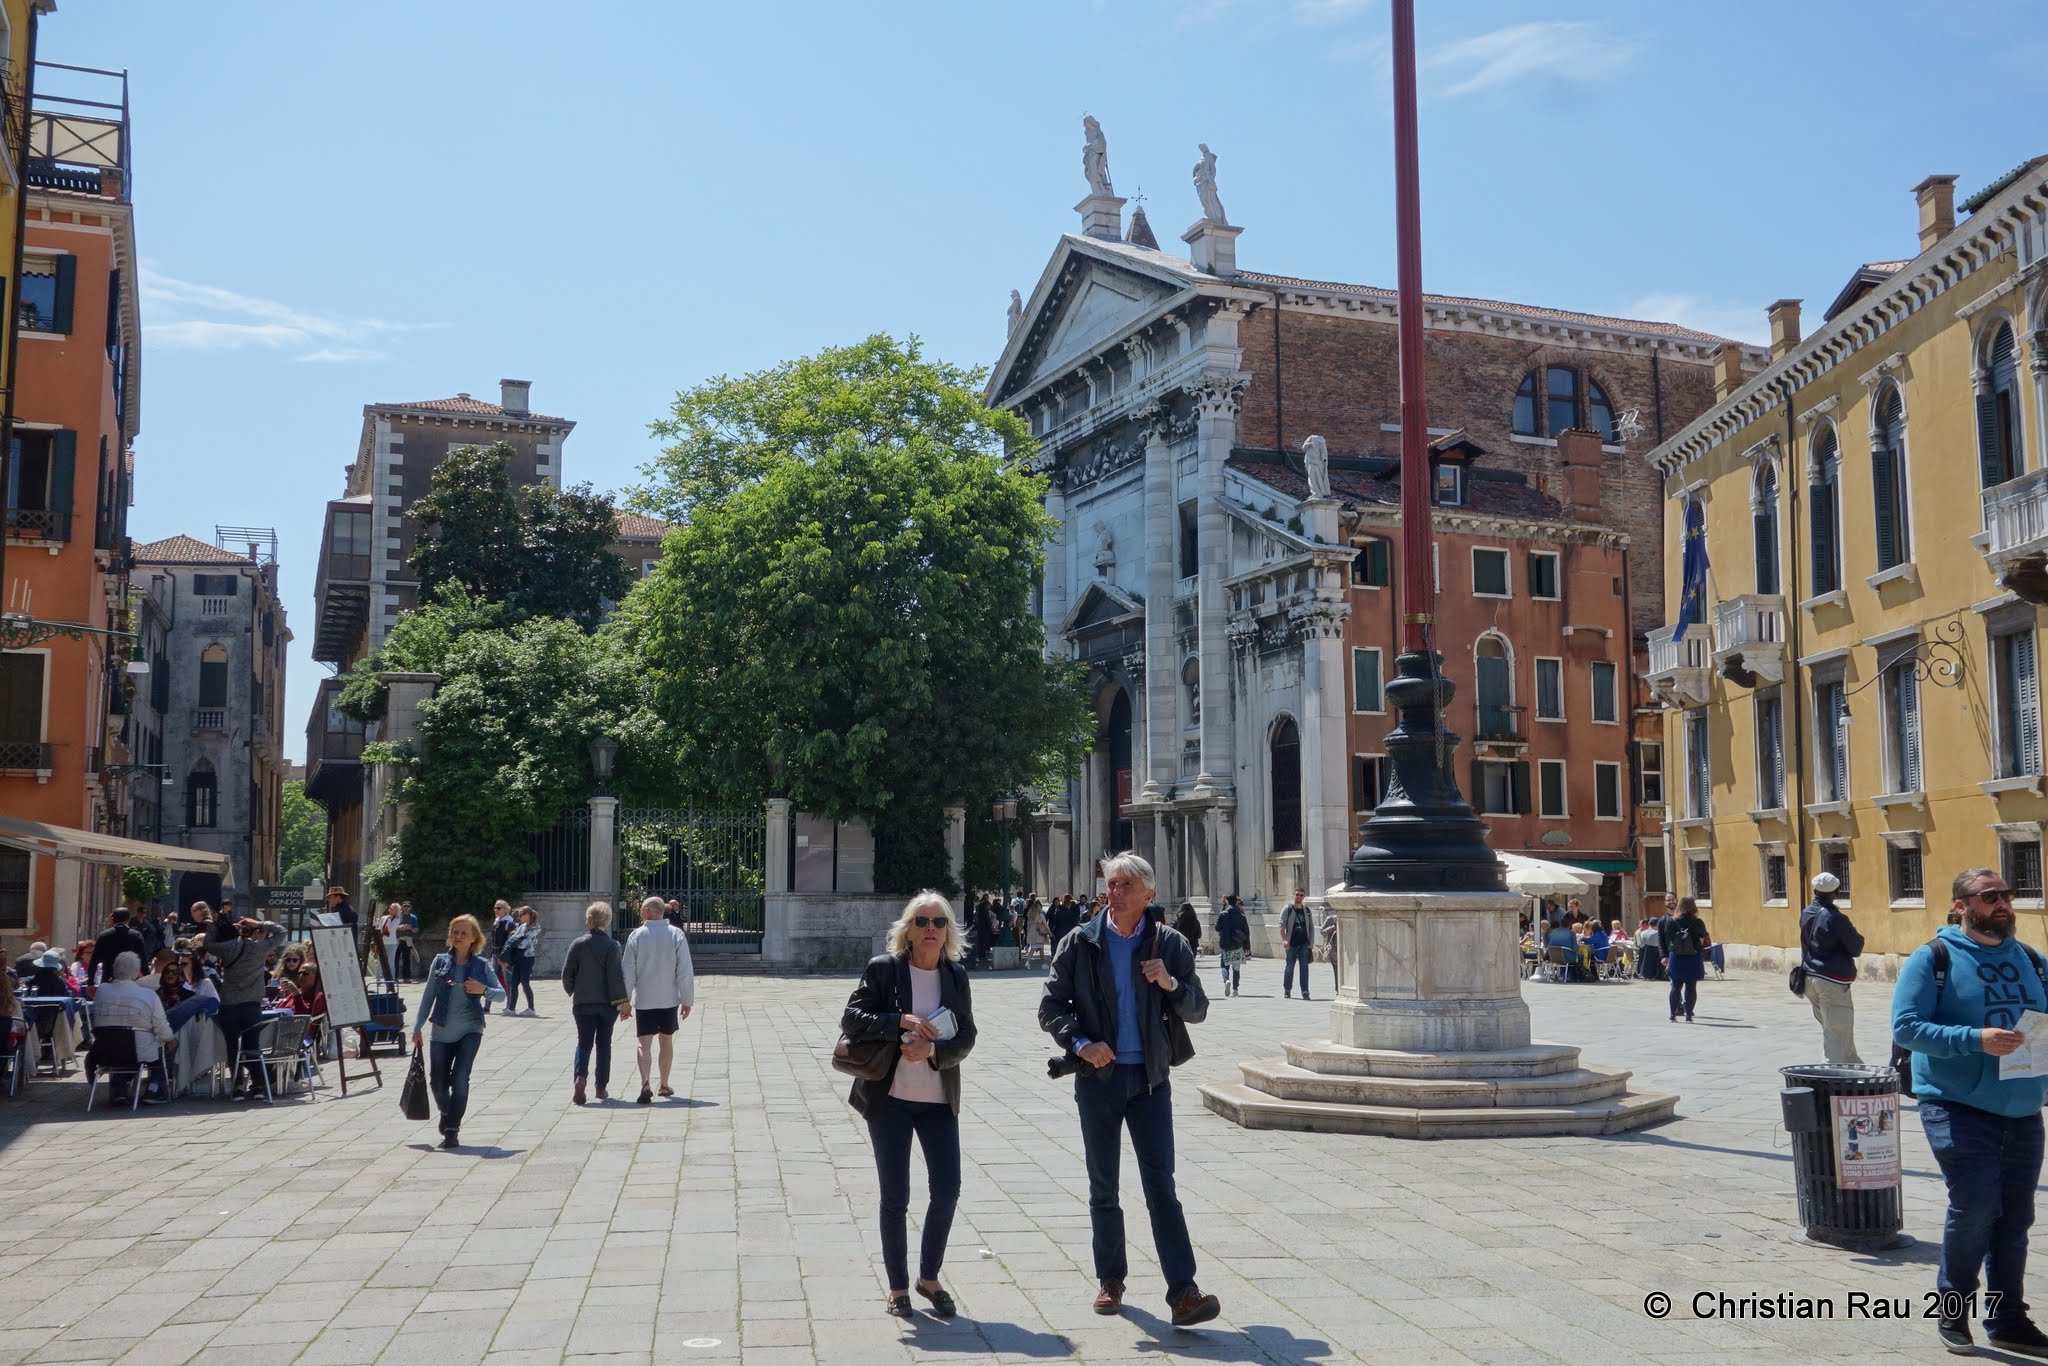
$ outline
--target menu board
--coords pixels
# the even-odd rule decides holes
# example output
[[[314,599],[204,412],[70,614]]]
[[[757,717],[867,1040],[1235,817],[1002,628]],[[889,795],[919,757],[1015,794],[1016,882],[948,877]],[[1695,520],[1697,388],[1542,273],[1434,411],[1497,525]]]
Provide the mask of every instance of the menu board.
[[[356,953],[355,931],[349,926],[315,926],[309,930],[316,962],[320,965],[322,986],[326,996],[328,1025],[336,1029],[370,1024],[372,1019],[364,977]]]

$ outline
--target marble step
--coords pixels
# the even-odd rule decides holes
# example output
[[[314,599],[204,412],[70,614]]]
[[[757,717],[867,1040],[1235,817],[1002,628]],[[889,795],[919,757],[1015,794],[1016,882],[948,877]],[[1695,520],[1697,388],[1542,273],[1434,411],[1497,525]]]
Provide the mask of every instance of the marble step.
[[[1580,1050],[1577,1046],[1537,1042],[1519,1048],[1491,1051],[1425,1052],[1362,1048],[1322,1040],[1311,1043],[1283,1042],[1289,1064],[1326,1075],[1400,1077],[1505,1078],[1559,1074],[1579,1068]]]
[[[1390,1077],[1335,1075],[1303,1069],[1278,1060],[1259,1060],[1240,1064],[1245,1085],[1280,1099],[1425,1109],[1457,1109],[1487,1107],[1552,1107],[1606,1099],[1624,1093],[1631,1075],[1629,1071],[1586,1065],[1568,1072],[1509,1078]]]
[[[1241,1127],[1431,1139],[1552,1136],[1617,1134],[1659,1123],[1672,1117],[1679,1097],[1668,1093],[1634,1093],[1570,1105],[1525,1107],[1495,1106],[1443,1109],[1364,1105],[1281,1099],[1240,1084],[1205,1084],[1199,1088],[1206,1107]]]

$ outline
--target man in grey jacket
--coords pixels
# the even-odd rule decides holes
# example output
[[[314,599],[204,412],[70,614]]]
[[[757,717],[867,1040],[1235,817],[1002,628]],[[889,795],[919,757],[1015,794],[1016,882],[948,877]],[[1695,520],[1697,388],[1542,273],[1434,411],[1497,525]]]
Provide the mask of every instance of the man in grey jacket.
[[[1313,947],[1318,928],[1314,911],[1306,905],[1306,889],[1296,888],[1290,905],[1282,911],[1279,928],[1281,948],[1285,958],[1283,984],[1284,994],[1290,997],[1297,963],[1300,971],[1302,1000],[1311,1000],[1309,978]]]
[[[234,1060],[232,1083],[237,1101],[268,1095],[266,1078],[261,1063],[242,1064],[239,1057],[245,1050],[253,1054],[258,1048],[262,1029],[267,955],[287,940],[284,926],[248,917],[232,920],[223,915],[214,919],[206,947],[221,971],[220,1007],[215,1019],[225,1039],[228,1059]],[[250,1083],[245,1090],[238,1085],[242,1071],[247,1070]]]
[[[665,919],[667,906],[661,897],[649,896],[643,900],[640,913],[642,924],[629,935],[621,963],[636,1023],[638,1065],[643,1084],[637,1103],[651,1104],[655,1094],[650,1087],[650,1052],[655,1037],[659,1039],[659,1094],[664,1097],[674,1096],[670,1084],[674,1036],[680,1019],[687,1019],[694,1005],[694,975],[686,935]]]

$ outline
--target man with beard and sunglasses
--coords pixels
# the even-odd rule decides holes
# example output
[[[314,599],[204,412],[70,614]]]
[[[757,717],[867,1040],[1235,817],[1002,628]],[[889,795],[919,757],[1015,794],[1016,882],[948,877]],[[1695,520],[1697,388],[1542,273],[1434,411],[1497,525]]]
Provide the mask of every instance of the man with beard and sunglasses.
[[[2024,1046],[2025,1037],[2015,1029],[2024,1010],[2048,1011],[2048,961],[2016,939],[2011,892],[1999,872],[1978,866],[1956,876],[1951,893],[1962,924],[1946,926],[1908,959],[1894,991],[1893,1040],[1913,1053],[1912,1072],[1924,1132],[1946,1180],[1948,1201],[1936,1287],[1942,1298],[1937,1335],[1952,1354],[1974,1351],[1968,1318],[1980,1308],[1991,1347],[2048,1358],[2048,1339],[2028,1317],[2024,1291],[2028,1236],[2043,1157],[2043,1104],[2048,1095],[2048,1077],[2001,1075],[2000,1060]]]

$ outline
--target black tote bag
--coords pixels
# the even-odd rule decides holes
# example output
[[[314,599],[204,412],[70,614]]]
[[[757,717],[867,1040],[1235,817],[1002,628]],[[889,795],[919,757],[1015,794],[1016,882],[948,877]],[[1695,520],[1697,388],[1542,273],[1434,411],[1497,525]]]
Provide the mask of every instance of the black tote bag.
[[[431,1110],[424,1059],[420,1052],[414,1051],[407,1077],[401,1089],[399,1100],[403,1115],[411,1121],[423,1121],[429,1118]]]

